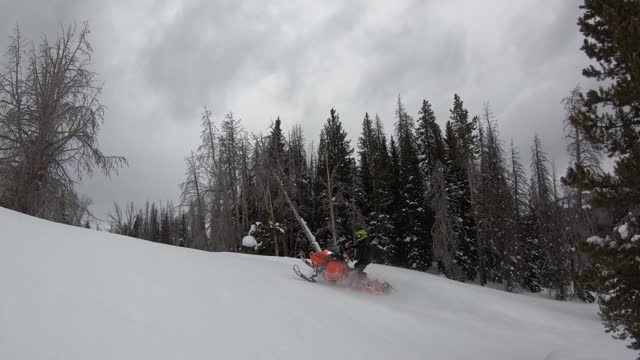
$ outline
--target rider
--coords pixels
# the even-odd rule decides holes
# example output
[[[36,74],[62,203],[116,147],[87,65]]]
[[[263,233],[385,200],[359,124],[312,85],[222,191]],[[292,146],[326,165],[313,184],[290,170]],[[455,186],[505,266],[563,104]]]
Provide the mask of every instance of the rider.
[[[367,230],[361,229],[356,232],[356,239],[357,243],[355,247],[357,251],[356,257],[357,261],[354,266],[354,270],[356,274],[362,277],[366,276],[364,270],[368,264],[370,264],[372,260],[371,257],[372,256],[371,252],[370,243],[368,237]],[[345,246],[345,250],[352,248],[348,242]]]

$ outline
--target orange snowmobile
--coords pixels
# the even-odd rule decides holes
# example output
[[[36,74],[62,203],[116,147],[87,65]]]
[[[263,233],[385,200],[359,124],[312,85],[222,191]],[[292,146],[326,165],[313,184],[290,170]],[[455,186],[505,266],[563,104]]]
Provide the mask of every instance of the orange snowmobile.
[[[348,264],[349,259],[347,255],[340,255],[339,253],[328,250],[313,252],[308,260],[302,250],[300,253],[300,259],[314,271],[311,275],[306,275],[302,273],[297,265],[293,266],[294,272],[300,277],[311,282],[316,282],[316,278],[320,275],[331,284],[343,287],[348,287],[357,290],[370,293],[387,293],[391,290],[391,286],[387,282],[381,283],[376,280],[371,280],[366,277],[358,274],[363,274],[353,270]]]

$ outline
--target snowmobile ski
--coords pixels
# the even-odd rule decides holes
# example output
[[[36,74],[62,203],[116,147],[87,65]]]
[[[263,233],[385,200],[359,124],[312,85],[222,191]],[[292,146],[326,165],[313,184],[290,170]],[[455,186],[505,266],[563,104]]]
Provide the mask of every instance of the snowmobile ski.
[[[316,282],[315,277],[318,275],[316,274],[311,275],[313,276],[308,276],[301,272],[298,266],[299,265],[293,265],[293,269],[296,275],[303,279],[308,281],[311,282]]]
[[[306,255],[304,251],[300,251],[299,253],[299,257],[306,265],[315,270],[314,266],[308,258],[306,258]]]

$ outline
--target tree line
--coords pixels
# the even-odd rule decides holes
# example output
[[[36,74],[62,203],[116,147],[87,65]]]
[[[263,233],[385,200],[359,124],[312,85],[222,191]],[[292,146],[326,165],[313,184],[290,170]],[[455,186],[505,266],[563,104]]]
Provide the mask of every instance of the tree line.
[[[527,172],[516,147],[512,144],[506,149],[499,133],[498,124],[487,104],[480,116],[470,116],[460,96],[455,94],[443,131],[428,100],[423,101],[414,119],[399,96],[396,103],[394,127],[389,135],[379,116],[365,113],[356,147],[352,146],[337,109],[330,110],[316,146],[307,144],[299,125],[291,125],[285,135],[281,118],[274,120],[267,134],[249,134],[231,112],[217,122],[207,108],[202,112],[201,143],[186,159],[186,169],[178,210],[171,204],[157,207],[154,203],[136,211],[131,203],[123,212],[117,205],[111,216],[112,231],[149,240],[212,251],[245,251],[240,240],[251,230],[259,245],[251,253],[279,256],[296,256],[300,250],[309,251],[308,242],[284,198],[285,191],[324,247],[334,247],[342,242],[354,240],[357,229],[366,228],[375,246],[375,262],[424,271],[434,266],[445,275],[456,280],[502,283],[508,291],[526,289],[533,292],[550,289],[558,300],[572,296],[590,298],[578,276],[585,266],[584,256],[575,246],[582,237],[593,234],[598,224],[596,210],[586,211],[584,194],[558,183],[539,137],[532,139],[530,166]],[[568,148],[576,162],[600,171],[598,153],[584,139],[581,131],[567,122],[567,132],[571,141]],[[576,87],[564,101],[568,120],[576,111],[579,91]]]

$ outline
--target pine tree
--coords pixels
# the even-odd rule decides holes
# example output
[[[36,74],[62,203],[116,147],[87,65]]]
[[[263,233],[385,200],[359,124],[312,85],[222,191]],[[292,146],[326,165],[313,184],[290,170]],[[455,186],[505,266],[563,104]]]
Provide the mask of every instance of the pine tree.
[[[361,194],[357,197],[359,201],[359,206],[368,221],[369,235],[375,248],[374,257],[375,262],[387,264],[391,263],[393,229],[394,230],[389,209],[392,203],[390,195],[391,169],[391,164],[383,128],[380,119],[376,116],[375,124],[366,113],[362,125],[362,134],[359,140],[359,152],[360,162],[358,178],[362,189]]]
[[[268,144],[269,152],[269,157],[273,162],[274,164],[278,164],[286,172],[286,168],[288,167],[288,163],[286,160],[286,147],[285,140],[281,126],[281,121],[279,116],[275,121],[272,126]]]
[[[154,202],[151,204],[150,213],[150,240],[154,242],[159,242],[160,238],[160,221],[158,211]]]
[[[181,247],[188,247],[190,243],[188,237],[188,229],[187,225],[186,216],[182,211],[179,217],[179,223],[177,239],[177,245]]]
[[[419,112],[419,115],[416,133],[416,138],[420,159],[420,167],[423,175],[426,180],[425,185],[427,189],[431,188],[427,180],[431,178],[434,169],[436,161],[444,162],[444,157],[445,153],[444,144],[442,137],[442,132],[436,121],[436,118],[430,104],[427,100],[423,100],[422,106]]]
[[[352,157],[353,150],[347,137],[347,133],[343,129],[339,116],[335,109],[331,109],[329,117],[321,133],[316,166],[316,191],[320,196],[322,202],[321,213],[325,225],[318,230],[319,239],[326,240],[329,246],[336,246],[338,241],[353,237],[355,230],[352,223],[351,197],[354,183],[353,178],[355,163]]]
[[[137,238],[140,238],[142,234],[141,233],[142,221],[143,221],[141,212],[140,214],[139,212],[136,216],[132,227],[130,236]]]
[[[374,211],[373,208],[375,204],[372,198],[378,188],[373,170],[374,162],[373,158],[376,150],[376,138],[372,120],[369,118],[369,114],[366,113],[362,123],[362,134],[358,141],[359,169],[359,176],[361,180],[363,194],[361,198],[361,206],[365,211],[365,215],[368,216],[370,212]]]
[[[398,96],[396,114],[396,134],[398,142],[400,173],[400,190],[401,202],[398,207],[402,221],[395,226],[407,247],[406,251],[407,267],[425,271],[430,267],[432,260],[431,248],[432,244],[430,230],[433,224],[433,212],[425,210],[424,186],[420,170],[417,145],[415,137],[415,127],[414,120],[406,111],[400,97]]]
[[[171,225],[169,212],[167,208],[161,210],[161,218],[159,234],[159,242],[165,244],[171,244]]]
[[[407,249],[406,242],[403,241],[401,229],[399,225],[404,220],[400,214],[400,207],[402,203],[400,170],[401,168],[399,150],[395,139],[391,136],[390,143],[390,157],[391,179],[390,183],[391,195],[391,205],[390,207],[392,216],[391,219],[394,225],[389,250],[390,264],[396,266],[407,266]]]
[[[281,186],[289,186],[289,182],[285,172],[288,165],[286,161],[286,146],[281,127],[281,122],[278,117],[272,125],[270,134],[263,140],[259,138],[260,145],[256,147],[263,153],[257,153],[255,166],[256,174],[256,184],[259,194],[259,201],[262,205],[258,207],[258,218],[263,220],[256,223],[256,238],[261,244],[259,249],[260,253],[278,256],[282,255],[289,256],[289,245],[285,230],[284,223],[289,210],[285,206]]]
[[[450,111],[450,120],[446,126],[445,136],[447,171],[446,175],[447,189],[452,207],[451,211],[455,220],[453,227],[457,233],[458,239],[458,250],[456,260],[458,265],[468,280],[474,280],[477,274],[478,256],[478,249],[472,203],[472,191],[470,183],[477,150],[476,148],[475,123],[468,118],[468,112],[464,107],[460,97],[455,94],[453,107]]]
[[[521,259],[521,263],[520,268],[522,272],[522,278],[521,280],[522,286],[531,292],[541,292],[544,284],[543,274],[546,261],[543,239],[538,231],[539,225],[539,220],[535,215],[533,208],[520,219],[519,228],[519,236],[521,243],[520,255]]]
[[[581,98],[583,103],[579,112],[570,118],[570,122],[585,135],[592,144],[603,149],[611,157],[616,159],[614,173],[604,175],[579,166],[569,169],[567,179],[569,184],[580,191],[591,191],[590,205],[605,209],[612,215],[617,226],[609,231],[600,233],[601,240],[581,245],[590,255],[596,270],[593,275],[600,292],[600,311],[607,330],[620,339],[632,338],[631,348],[640,350],[640,299],[637,295],[640,290],[640,269],[636,260],[640,254],[640,242],[634,241],[640,232],[635,219],[639,215],[640,191],[640,101],[640,45],[637,40],[640,36],[640,5],[639,1],[585,0],[581,8],[584,12],[577,22],[584,37],[582,49],[594,63],[583,69],[583,75],[600,83],[598,88],[589,90]]]
[[[141,236],[142,239],[149,240],[151,239],[150,225],[149,218],[150,208],[150,204],[148,200],[147,200],[145,204],[144,218],[143,227],[142,225],[143,230]]]

